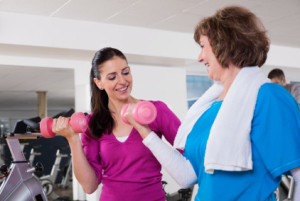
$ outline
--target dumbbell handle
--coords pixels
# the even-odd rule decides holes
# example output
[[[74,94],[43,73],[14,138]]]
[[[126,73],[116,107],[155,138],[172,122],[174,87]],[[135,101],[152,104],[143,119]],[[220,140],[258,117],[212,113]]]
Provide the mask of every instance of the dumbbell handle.
[[[80,133],[86,131],[88,125],[84,114],[80,112],[76,113],[74,113],[71,117],[69,123],[75,133]],[[53,119],[51,118],[45,118],[41,120],[40,125],[40,130],[44,138],[51,138],[55,136],[55,132],[54,134],[52,130]]]
[[[133,104],[133,111],[132,111],[134,119],[137,122],[144,125],[147,125],[153,122],[155,119],[157,115],[157,111],[156,108],[153,103],[152,103],[148,101],[142,101],[135,104]],[[125,123],[129,124],[129,123],[125,117],[124,115],[126,112],[130,104],[126,104],[122,109],[121,111],[121,115],[122,119]]]

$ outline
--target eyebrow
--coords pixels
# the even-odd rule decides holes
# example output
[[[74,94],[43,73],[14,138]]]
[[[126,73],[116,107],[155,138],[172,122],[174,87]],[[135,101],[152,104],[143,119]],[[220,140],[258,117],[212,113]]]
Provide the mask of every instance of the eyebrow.
[[[111,75],[115,75],[117,73],[115,72],[111,72],[113,73],[109,73],[104,77],[107,77]]]
[[[115,75],[117,73],[115,72],[110,72],[112,73],[108,73],[105,77],[109,76],[110,75]],[[123,71],[128,68],[130,67],[128,66],[124,67],[121,71]]]

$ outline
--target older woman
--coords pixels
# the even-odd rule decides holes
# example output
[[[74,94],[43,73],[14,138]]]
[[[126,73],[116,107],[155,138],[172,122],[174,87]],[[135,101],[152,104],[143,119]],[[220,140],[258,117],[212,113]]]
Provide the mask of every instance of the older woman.
[[[209,78],[216,82],[190,109],[184,121],[178,131],[175,141],[174,146],[184,150],[183,156],[175,150],[165,145],[155,134],[151,129],[135,122],[129,112],[126,117],[139,132],[144,139],[143,141],[172,176],[183,187],[189,187],[198,182],[199,188],[195,200],[207,201],[224,200],[233,201],[258,200],[262,201],[269,200],[275,201],[274,191],[280,182],[282,174],[291,172],[297,182],[294,200],[300,200],[300,167],[300,113],[296,102],[288,92],[281,86],[271,83],[261,71],[260,67],[265,63],[269,47],[269,41],[261,21],[250,11],[242,7],[233,6],[220,9],[212,16],[201,20],[195,29],[194,38],[202,49],[198,60],[206,66]]]

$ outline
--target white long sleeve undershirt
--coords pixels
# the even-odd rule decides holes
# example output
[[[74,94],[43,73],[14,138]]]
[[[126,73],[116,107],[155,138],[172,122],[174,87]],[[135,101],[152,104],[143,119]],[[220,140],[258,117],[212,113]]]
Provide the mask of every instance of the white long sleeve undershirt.
[[[188,160],[178,151],[165,143],[153,132],[151,132],[143,141],[144,144],[151,150],[154,155],[164,168],[170,175],[178,184],[181,188],[188,188],[194,185],[197,181],[197,177],[191,164],[189,160]]]

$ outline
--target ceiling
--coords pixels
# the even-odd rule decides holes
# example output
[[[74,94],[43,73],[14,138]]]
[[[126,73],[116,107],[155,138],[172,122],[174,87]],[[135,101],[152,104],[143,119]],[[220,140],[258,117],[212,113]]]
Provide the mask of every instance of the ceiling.
[[[7,12],[12,12],[35,15],[47,16],[61,18],[99,22],[103,23],[127,25],[174,31],[193,33],[194,28],[196,23],[202,18],[213,14],[217,9],[227,5],[239,5],[247,7],[261,19],[269,32],[272,44],[284,45],[287,46],[300,47],[300,0],[205,0],[113,0],[22,0],[0,0],[0,11]]]
[[[272,44],[294,47],[300,48],[300,0],[192,0],[0,0],[0,12],[9,12],[69,19],[142,27],[165,30],[192,33],[197,22],[202,18],[213,14],[216,10],[226,5],[239,5],[247,7],[260,18],[261,18],[267,30]],[[2,78],[0,82],[0,107],[5,108],[16,107],[28,107],[29,105],[36,104],[36,95],[35,91],[42,90],[47,90],[49,95],[49,100],[48,102],[50,106],[63,106],[74,105],[74,79],[73,70],[69,69],[37,68],[26,68],[26,70],[20,67],[1,67],[0,74]],[[11,45],[6,46],[1,43],[1,49],[5,48],[6,53],[13,52],[17,54],[16,49]],[[67,50],[58,50],[56,49],[52,51],[65,58],[68,54]],[[86,58],[91,58],[92,52],[85,53],[78,51],[77,55]],[[36,49],[33,48],[26,50],[29,56],[35,51],[43,52],[43,49]],[[47,80],[43,86],[36,84],[41,80]],[[65,87],[63,92],[59,89],[62,83]],[[20,52],[24,53],[23,48],[29,48],[19,46]],[[0,55],[5,53],[0,49]],[[70,79],[62,79],[66,77]]]

